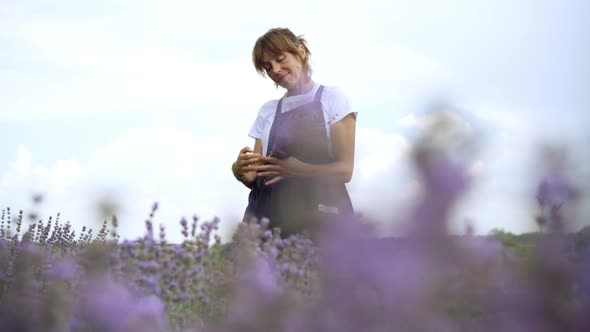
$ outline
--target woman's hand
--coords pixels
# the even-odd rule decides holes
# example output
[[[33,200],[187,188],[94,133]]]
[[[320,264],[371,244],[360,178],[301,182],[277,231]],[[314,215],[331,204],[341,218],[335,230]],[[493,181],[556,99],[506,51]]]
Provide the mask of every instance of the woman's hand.
[[[249,183],[253,183],[256,179],[257,172],[253,168],[255,164],[259,163],[261,155],[260,153],[253,153],[253,150],[249,147],[245,147],[241,149],[237,159],[234,164],[234,172],[237,177],[243,178],[242,182]]]
[[[251,167],[256,171],[257,176],[267,177],[268,176],[273,176],[273,178],[265,183],[267,185],[271,185],[291,176],[299,176],[301,177],[306,176],[309,164],[307,164],[293,157],[289,157],[285,159],[280,159],[272,157],[260,157],[259,160],[264,163],[266,163],[265,165],[255,166]]]

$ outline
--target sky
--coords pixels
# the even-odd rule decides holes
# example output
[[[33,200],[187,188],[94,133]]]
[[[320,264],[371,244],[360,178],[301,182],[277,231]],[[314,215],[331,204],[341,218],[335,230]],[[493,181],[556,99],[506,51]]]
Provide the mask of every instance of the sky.
[[[475,179],[453,214],[453,231],[461,232],[467,219],[481,235],[496,227],[517,233],[534,231],[534,189],[544,170],[538,154],[543,145],[565,146],[569,155],[568,174],[581,189],[590,188],[588,113],[590,106],[590,46],[588,40],[590,3],[582,0],[550,1],[372,1],[300,1],[289,3],[258,1],[149,1],[129,0],[90,2],[67,0],[0,0],[0,206],[37,214],[43,220],[60,212],[61,222],[70,221],[78,230],[84,225],[97,228],[104,218],[104,206],[119,215],[121,237],[130,238],[141,236],[153,202],[160,203],[154,222],[165,225],[169,239],[180,239],[179,218],[197,215],[202,220],[221,219],[221,235],[227,240],[240,220],[247,203],[248,189],[236,182],[229,168],[243,146],[254,146],[247,134],[262,103],[280,97],[284,92],[256,73],[250,60],[254,41],[272,27],[286,27],[308,39],[315,81],[345,90],[358,116],[354,176],[348,187],[355,209],[375,222],[383,237],[400,231],[399,221],[419,186],[411,164],[412,140],[428,117],[429,106],[444,99],[465,133],[477,140],[477,148],[466,159]],[[590,220],[590,200],[584,195],[577,208],[578,220]],[[40,193],[44,199],[35,205],[31,198]]]

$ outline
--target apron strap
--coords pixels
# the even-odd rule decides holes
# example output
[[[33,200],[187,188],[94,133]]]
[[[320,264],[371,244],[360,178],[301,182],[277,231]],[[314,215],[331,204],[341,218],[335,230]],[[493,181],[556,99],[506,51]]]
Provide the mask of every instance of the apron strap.
[[[314,102],[321,102],[321,97],[324,87],[325,86],[321,85],[320,86],[318,89],[314,98]]]
[[[276,135],[276,128],[275,124],[277,123],[277,119],[282,115],[282,104],[284,97],[282,97],[279,101],[276,108],[275,115],[271,129],[269,135],[269,139],[267,145],[266,152],[266,156],[270,156],[274,143]],[[321,84],[315,94],[313,102],[321,104],[321,98],[324,88]]]

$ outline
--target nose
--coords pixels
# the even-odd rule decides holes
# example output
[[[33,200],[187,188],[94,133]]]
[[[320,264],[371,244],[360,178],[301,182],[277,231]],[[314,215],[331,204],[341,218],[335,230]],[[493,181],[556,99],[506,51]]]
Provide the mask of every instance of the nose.
[[[272,68],[272,72],[275,74],[279,74],[281,70],[280,67],[281,66],[277,63],[273,63],[275,62],[271,63]]]

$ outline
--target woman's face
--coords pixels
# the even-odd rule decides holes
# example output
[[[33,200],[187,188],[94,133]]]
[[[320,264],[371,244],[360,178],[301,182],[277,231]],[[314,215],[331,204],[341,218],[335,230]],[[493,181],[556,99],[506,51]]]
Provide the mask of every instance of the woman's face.
[[[268,76],[278,85],[288,90],[295,88],[306,77],[307,73],[299,57],[289,52],[284,52],[279,54],[273,55],[266,52],[263,56],[263,68]]]

